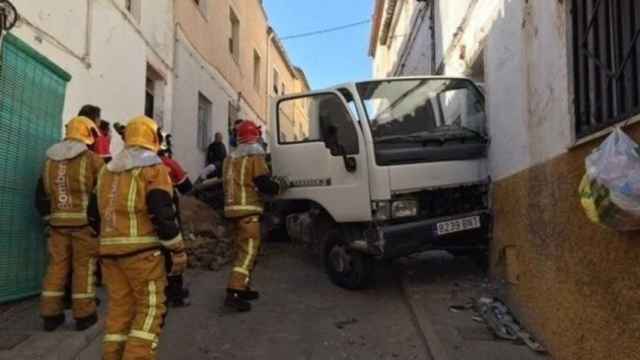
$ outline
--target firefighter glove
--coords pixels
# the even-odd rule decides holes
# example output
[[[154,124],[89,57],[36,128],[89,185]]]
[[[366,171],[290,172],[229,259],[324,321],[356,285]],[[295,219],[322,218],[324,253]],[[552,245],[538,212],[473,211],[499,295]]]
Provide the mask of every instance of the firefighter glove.
[[[182,274],[186,270],[188,262],[188,257],[186,252],[183,248],[181,251],[175,252],[170,253],[172,264],[170,275],[178,275]]]
[[[281,194],[285,192],[290,188],[291,188],[291,184],[288,178],[286,177],[285,177],[276,176],[271,179],[278,185],[279,190],[278,193]]]

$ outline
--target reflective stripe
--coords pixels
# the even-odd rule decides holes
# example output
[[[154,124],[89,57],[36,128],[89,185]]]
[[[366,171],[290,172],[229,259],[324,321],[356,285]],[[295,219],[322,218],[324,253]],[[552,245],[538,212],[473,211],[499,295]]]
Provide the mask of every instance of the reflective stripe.
[[[42,291],[41,294],[44,297],[61,297],[65,295],[65,293],[64,292],[52,291]]]
[[[129,232],[130,236],[136,237],[138,233],[138,229],[137,218],[135,210],[137,191],[137,181],[136,179],[140,169],[135,169],[133,173],[131,180],[128,197],[127,206],[129,217],[129,223],[130,227]]]
[[[45,165],[43,179],[43,183],[45,190],[46,193],[49,194],[51,193],[50,188],[50,178],[49,174],[50,170],[50,161],[48,158],[45,162]]]
[[[248,157],[244,157],[241,164],[241,176],[240,180],[241,196],[241,200],[240,205],[246,205],[246,196],[245,177],[246,163],[248,159]]]
[[[99,209],[101,209],[100,200],[100,192],[103,174],[104,174],[106,170],[106,166],[103,166],[100,170],[98,174],[96,188],[96,193],[98,194],[97,199],[97,204]]]
[[[93,287],[94,285],[94,274],[96,262],[96,258],[91,258],[90,257],[88,266],[87,285],[87,294],[94,294],[95,297],[95,295]]]
[[[254,255],[255,251],[253,247],[254,243],[254,239],[250,238],[249,237],[248,252],[248,253],[242,266],[243,269],[247,270],[248,273],[249,269],[249,266],[252,259]]]
[[[149,296],[148,303],[149,301],[148,307],[148,311],[143,327],[143,332],[147,332],[151,329],[156,313],[157,302],[156,285],[155,281],[150,281],[148,285],[148,290]]]
[[[170,249],[174,248],[175,247],[183,241],[182,234],[178,234],[174,239],[166,241],[162,241],[161,244],[162,242],[163,247]]]
[[[62,212],[57,212],[55,213],[50,215],[51,220],[52,219],[57,219],[55,218],[62,219],[86,219],[87,217],[86,213],[82,213]]]
[[[152,333],[143,331],[135,330],[131,330],[129,334],[129,337],[133,337],[153,342],[157,342],[158,340],[158,336]]]
[[[86,191],[86,172],[87,162],[86,160],[87,156],[83,156],[81,160],[80,169],[80,187],[82,195],[82,206],[83,212],[87,213],[86,212],[88,207],[88,195]]]
[[[117,334],[106,334],[104,337],[103,341],[106,342],[125,342],[128,340],[128,336],[127,335]]]
[[[259,206],[243,205],[237,205],[233,206],[227,206],[225,207],[225,211],[257,211],[261,214],[264,210],[263,207]]]
[[[225,201],[234,202],[235,190],[233,185],[234,169],[233,164],[231,159],[226,159],[223,165],[224,166],[223,173],[228,175],[226,175],[227,179],[226,181],[229,186],[224,186],[225,190],[229,192],[226,196]]]
[[[96,297],[96,294],[94,293],[87,293],[83,294],[79,293],[81,294],[72,294],[72,299],[92,299]]]
[[[248,271],[241,267],[234,267],[232,271],[235,272],[237,272],[247,276],[250,276],[249,271]]]
[[[101,238],[100,241],[100,245],[129,245],[134,244],[132,245],[149,244],[157,244],[161,241],[156,237],[151,236],[147,237],[123,237]]]

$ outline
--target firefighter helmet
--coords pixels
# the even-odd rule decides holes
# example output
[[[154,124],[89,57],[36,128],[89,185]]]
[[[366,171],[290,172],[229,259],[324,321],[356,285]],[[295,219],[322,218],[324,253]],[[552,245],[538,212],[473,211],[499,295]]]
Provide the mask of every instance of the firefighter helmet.
[[[238,142],[241,144],[249,144],[258,143],[262,135],[261,130],[255,123],[249,120],[245,120],[237,126],[237,132]]]
[[[88,145],[94,144],[95,138],[99,135],[99,131],[97,127],[93,121],[86,117],[79,116],[73,118],[67,123],[65,127],[66,131],[65,139],[72,139],[83,142]]]
[[[125,135],[125,146],[128,147],[138,146],[156,152],[159,150],[161,142],[161,135],[158,126],[155,121],[148,117],[144,116],[140,116],[130,120],[126,126]]]

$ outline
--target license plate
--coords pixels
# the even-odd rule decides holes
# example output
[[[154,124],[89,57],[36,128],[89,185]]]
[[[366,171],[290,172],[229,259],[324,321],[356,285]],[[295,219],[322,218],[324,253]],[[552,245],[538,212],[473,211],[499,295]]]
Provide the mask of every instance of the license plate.
[[[471,217],[438,223],[437,224],[437,235],[444,235],[463,231],[473,229],[480,228],[481,226],[480,217],[478,216]]]

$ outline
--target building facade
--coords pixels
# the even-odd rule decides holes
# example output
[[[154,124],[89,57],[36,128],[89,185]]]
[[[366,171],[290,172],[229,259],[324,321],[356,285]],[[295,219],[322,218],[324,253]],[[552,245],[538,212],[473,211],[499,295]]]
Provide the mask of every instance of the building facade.
[[[33,194],[47,147],[61,139],[64,124],[78,112],[82,105],[90,103],[101,107],[103,119],[112,122],[124,122],[137,115],[144,113],[155,118],[165,126],[171,127],[173,76],[173,0],[144,1],[140,0],[70,0],[61,2],[12,0],[19,14],[19,22],[3,39],[0,63],[0,165],[0,204],[0,251],[6,261],[0,261],[0,302],[39,292],[45,260],[44,244],[38,218],[33,207]],[[118,136],[114,136],[112,152],[118,151],[123,146]]]
[[[62,137],[64,125],[85,103],[100,106],[104,120],[124,123],[141,113],[153,118],[173,135],[175,156],[194,178],[204,166],[206,149],[216,132],[222,132],[228,140],[230,124],[241,117],[255,120],[265,129],[265,139],[269,139],[269,105],[272,98],[283,93],[309,90],[303,71],[293,66],[275,32],[270,28],[261,0],[75,0],[53,1],[11,0],[19,14],[19,22],[2,40],[0,62],[0,216],[0,303],[39,292],[46,257],[39,219],[33,207],[33,194],[47,148]],[[112,154],[121,150],[123,143],[117,135],[112,137]]]
[[[640,46],[637,40],[640,29],[640,4],[632,0],[590,1],[460,0],[450,1],[377,0],[369,54],[374,58],[373,74],[378,77],[421,74],[464,75],[483,83],[491,137],[490,164],[494,185],[495,222],[492,249],[492,274],[506,283],[507,298],[524,322],[540,336],[556,359],[636,359],[640,334],[639,273],[640,243],[637,234],[616,232],[590,223],[579,204],[578,187],[585,170],[584,159],[615,126],[622,124],[636,140],[640,140],[640,129],[636,124],[640,117]]]
[[[273,97],[296,90],[305,92],[309,87],[302,72],[296,71],[279,41],[277,35],[269,25],[267,15],[260,0],[229,0],[221,1],[189,0],[175,1],[176,29],[175,65],[176,71],[173,135],[175,143],[175,156],[191,174],[197,174],[205,165],[206,149],[216,132],[222,133],[228,140],[229,130],[236,119],[253,119],[263,127],[265,140],[270,138],[269,120],[270,102]]]

